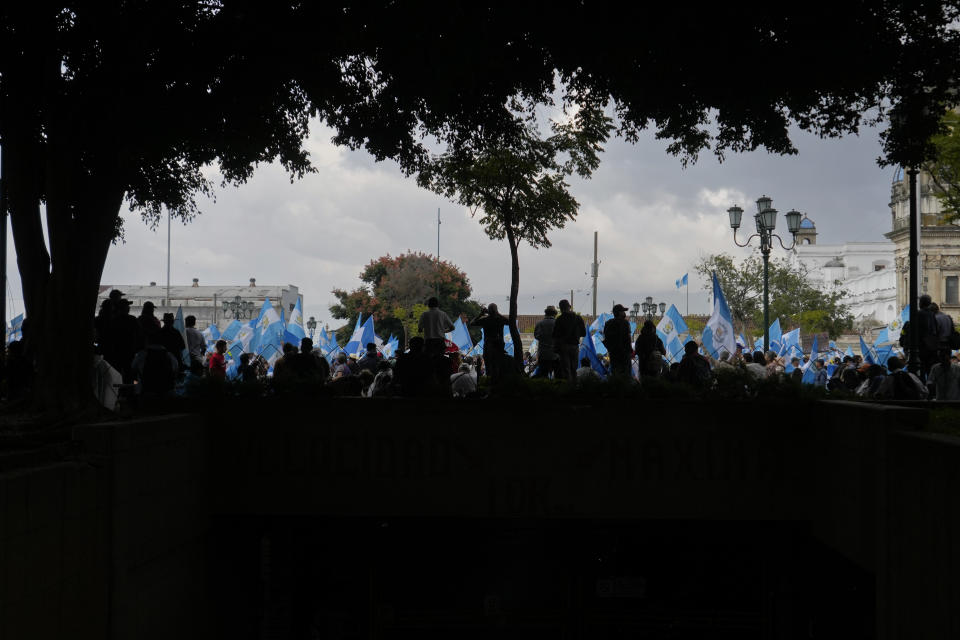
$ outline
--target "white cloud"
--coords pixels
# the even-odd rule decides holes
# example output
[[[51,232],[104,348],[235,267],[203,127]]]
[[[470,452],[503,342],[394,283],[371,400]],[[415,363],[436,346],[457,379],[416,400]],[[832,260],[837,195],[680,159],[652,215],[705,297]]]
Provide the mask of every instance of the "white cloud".
[[[783,158],[761,154],[733,157],[721,165],[709,156],[687,171],[663,151],[663,143],[647,136],[634,146],[615,140],[608,145],[602,165],[592,180],[571,179],[572,189],[582,208],[576,220],[550,234],[554,247],[535,251],[524,245],[520,249],[521,312],[536,312],[574,290],[577,307],[589,308],[589,265],[593,257],[593,231],[599,231],[600,283],[598,307],[606,310],[613,300],[629,303],[650,295],[685,308],[685,291],[676,291],[674,280],[691,272],[691,311],[706,311],[706,303],[691,268],[702,255],[719,252],[740,253],[733,242],[725,209],[735,202],[744,207],[765,192],[775,198],[777,208],[798,207],[817,222],[821,242],[878,239],[888,224],[889,172],[876,168],[877,140],[866,136],[839,141],[821,141],[805,135],[796,139],[801,155]],[[355,289],[362,266],[379,256],[412,250],[436,253],[438,206],[442,215],[440,255],[463,269],[471,279],[477,299],[501,302],[509,291],[509,252],[505,243],[488,240],[479,222],[464,208],[419,188],[391,162],[375,163],[365,152],[333,147],[328,129],[315,126],[307,145],[318,172],[293,183],[278,165],[260,167],[247,185],[218,189],[216,202],[202,202],[203,215],[187,226],[173,222],[172,282],[186,284],[195,276],[204,284],[238,285],[255,276],[261,284],[297,284],[304,293],[305,313],[336,326],[329,316],[333,287]],[[132,284],[166,280],[166,224],[150,232],[134,213],[125,215],[127,243],[111,249],[103,277],[105,283]],[[12,313],[22,305],[11,242]]]

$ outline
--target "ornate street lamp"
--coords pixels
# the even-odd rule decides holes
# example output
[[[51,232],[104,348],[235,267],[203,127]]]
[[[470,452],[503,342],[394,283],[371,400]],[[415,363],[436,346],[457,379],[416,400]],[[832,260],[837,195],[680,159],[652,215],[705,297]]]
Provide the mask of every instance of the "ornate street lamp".
[[[656,303],[651,296],[647,296],[642,304],[640,303],[634,303],[634,309],[641,308],[647,320],[652,320],[655,318],[658,308],[662,316],[665,312],[666,306],[665,302]]]
[[[244,319],[252,317],[254,306],[252,302],[243,300],[238,294],[232,301],[223,301],[222,306],[225,319],[231,315],[236,319]]]
[[[306,326],[309,332],[309,336],[312,341],[317,326],[317,322],[314,316],[310,316],[306,323]]]
[[[796,244],[796,234],[799,230],[802,214],[796,210],[792,210],[785,214],[788,228],[793,238],[789,247],[784,244],[782,238],[775,233],[777,210],[772,207],[772,199],[764,195],[756,201],[757,207],[757,212],[754,216],[757,231],[742,244],[736,239],[736,233],[741,224],[743,209],[735,205],[727,210],[729,218],[730,225],[734,232],[734,241],[737,246],[746,247],[755,236],[759,238],[764,267],[763,276],[764,287],[763,292],[764,326],[764,349],[769,351],[769,299],[768,264],[773,238],[777,239],[783,249],[792,250]]]

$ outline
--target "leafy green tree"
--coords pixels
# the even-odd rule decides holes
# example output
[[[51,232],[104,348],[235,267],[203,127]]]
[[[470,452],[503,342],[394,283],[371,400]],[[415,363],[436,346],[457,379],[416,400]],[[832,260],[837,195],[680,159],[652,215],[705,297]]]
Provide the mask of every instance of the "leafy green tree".
[[[960,114],[953,110],[948,110],[941,120],[942,130],[932,137],[931,141],[936,151],[936,157],[924,164],[923,168],[930,176],[936,188],[936,195],[941,203],[944,222],[953,222],[960,219]]]
[[[568,189],[566,178],[574,173],[587,179],[599,164],[599,154],[612,128],[611,121],[597,104],[579,110],[565,122],[551,121],[552,135],[543,138],[533,118],[518,122],[517,131],[505,135],[475,136],[451,144],[447,151],[422,166],[417,178],[420,185],[455,201],[480,214],[480,222],[491,239],[507,241],[511,260],[511,282],[509,304],[509,324],[514,344],[522,344],[517,326],[519,279],[519,244],[524,241],[533,248],[551,247],[547,233],[575,218],[579,205]],[[522,362],[522,349],[514,349],[516,361]]]
[[[776,257],[769,262],[770,323],[779,317],[782,328],[800,327],[803,333],[827,332],[832,339],[853,326],[848,307],[840,302],[847,292],[833,287],[822,291],[811,283],[808,270],[802,262]],[[730,255],[723,253],[704,257],[693,267],[705,282],[711,282],[710,273],[716,272],[734,320],[735,327],[746,335],[763,329],[763,269],[762,256],[757,252],[738,263]]]
[[[357,314],[373,315],[375,331],[385,339],[392,334],[403,340],[417,334],[417,323],[429,297],[436,295],[443,310],[453,319],[462,314],[471,317],[479,313],[479,304],[469,299],[472,291],[469,279],[463,271],[451,263],[421,252],[409,252],[395,257],[388,255],[372,260],[360,274],[361,286],[351,291],[336,289],[332,292],[339,301],[330,307],[333,318],[349,320],[348,324],[338,330],[338,340],[343,342],[352,332]],[[474,340],[480,338],[477,330]]]

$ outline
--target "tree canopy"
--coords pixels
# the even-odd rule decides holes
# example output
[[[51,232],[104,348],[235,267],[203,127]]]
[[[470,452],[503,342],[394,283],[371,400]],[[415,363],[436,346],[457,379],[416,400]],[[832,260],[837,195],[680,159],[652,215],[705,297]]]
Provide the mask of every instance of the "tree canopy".
[[[847,305],[840,303],[846,292],[832,285],[822,289],[814,286],[809,277],[809,271],[803,263],[785,258],[770,259],[769,275],[770,323],[779,318],[783,329],[799,327],[803,333],[828,333],[832,339],[853,326]],[[707,283],[711,283],[710,273],[716,272],[737,329],[748,335],[755,331],[763,332],[763,263],[758,251],[738,263],[731,255],[724,253],[706,256],[695,265],[695,269]],[[703,286],[709,290],[712,284]]]
[[[451,144],[447,151],[423,164],[417,177],[419,184],[480,213],[480,221],[490,239],[507,240],[511,258],[511,286],[509,304],[509,321],[514,344],[521,344],[516,324],[519,286],[518,246],[522,241],[534,248],[551,246],[548,236],[550,230],[563,227],[567,221],[575,218],[579,205],[570,192],[566,178],[572,174],[587,178],[599,165],[599,155],[613,125],[599,105],[586,105],[564,120],[550,122],[551,135],[543,138],[534,118],[519,124],[514,133],[505,135],[477,136]],[[521,349],[513,352],[518,361],[522,359]]]
[[[546,9],[536,3],[327,3],[190,0],[121,0],[103,3],[0,3],[0,142],[4,202],[9,214],[41,381],[49,403],[70,404],[90,391],[85,381],[92,331],[82,322],[75,343],[83,345],[65,357],[56,343],[61,308],[80,314],[91,312],[110,243],[122,232],[120,210],[124,202],[154,225],[165,210],[187,221],[197,213],[197,198],[211,191],[210,166],[227,185],[245,182],[260,163],[279,161],[295,179],[312,170],[303,142],[314,116],[334,128],[336,143],[369,150],[378,159],[393,158],[411,175],[428,162],[432,143],[467,145],[524,136],[525,115],[559,95],[567,106],[609,103],[620,133],[632,140],[648,127],[669,143],[668,149],[688,162],[707,149],[719,154],[764,148],[777,153],[794,153],[788,134],[791,122],[825,137],[856,133],[863,123],[888,117],[883,161],[915,166],[930,157],[943,106],[953,101],[960,53],[956,3],[897,1],[832,5],[828,20],[806,7],[708,6],[691,13],[688,7],[668,4],[609,7],[563,0]]]
[[[942,119],[942,130],[931,139],[936,151],[935,157],[923,164],[923,169],[928,172],[936,188],[936,195],[941,203],[944,222],[952,222],[960,219],[960,114],[953,110],[947,110]]]
[[[373,315],[375,329],[385,340],[391,333],[402,340],[416,333],[418,304],[424,307],[429,297],[437,295],[441,308],[453,319],[462,314],[472,317],[479,313],[479,304],[469,299],[472,291],[469,279],[463,271],[451,263],[420,252],[409,252],[395,257],[386,255],[371,261],[360,274],[361,286],[351,291],[336,288],[332,292],[339,301],[330,307],[332,317],[349,321],[338,336],[341,341],[349,336],[358,313]]]

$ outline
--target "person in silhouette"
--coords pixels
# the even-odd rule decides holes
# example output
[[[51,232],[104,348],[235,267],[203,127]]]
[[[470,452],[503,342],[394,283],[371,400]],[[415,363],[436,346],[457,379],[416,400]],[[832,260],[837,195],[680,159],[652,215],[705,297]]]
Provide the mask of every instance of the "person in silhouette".
[[[569,301],[565,299],[559,301],[560,314],[555,323],[553,336],[555,348],[559,357],[559,378],[575,381],[576,377],[580,339],[586,336],[586,328],[582,318],[573,312]]]
[[[615,304],[612,310],[614,317],[606,322],[603,329],[604,339],[603,343],[607,350],[610,357],[610,373],[615,376],[630,377],[630,362],[632,354],[630,325],[626,317],[627,308],[619,304]]]
[[[536,373],[534,377],[545,378],[556,372],[559,361],[559,357],[555,349],[553,335],[556,320],[557,310],[553,305],[548,305],[544,311],[545,317],[535,325],[534,336],[537,341],[538,348]]]
[[[439,302],[437,297],[430,297],[427,302],[428,310],[421,315],[418,322],[418,328],[424,337],[426,353],[431,356],[439,356],[443,354],[445,349],[445,334],[453,330],[454,325],[446,313],[439,309]]]
[[[921,367],[921,376],[925,379],[931,367],[937,360],[937,355],[940,344],[938,327],[935,313],[931,310],[932,300],[929,295],[925,294],[920,296],[916,313],[916,319],[919,347],[918,351]],[[900,346],[904,348],[909,359],[910,338],[913,328],[908,320],[903,326],[899,342]]]
[[[667,353],[662,341],[656,333],[656,328],[654,324],[651,320],[646,320],[642,326],[634,347],[638,359],[639,369],[641,376],[658,375],[662,368],[662,360],[659,355]],[[658,352],[657,357],[661,364],[655,367],[650,366],[649,362],[654,352]]]
[[[111,355],[107,359],[110,364],[122,374],[125,384],[133,384],[134,376],[131,366],[134,357],[143,346],[143,335],[138,320],[129,314],[131,302],[124,298],[118,301],[116,305],[116,314],[111,325],[111,340],[113,347]]]
[[[702,389],[706,388],[710,384],[712,377],[710,366],[708,361],[698,353],[699,346],[696,342],[691,340],[684,345],[684,355],[680,363],[677,372],[677,380],[697,388]]]
[[[186,347],[183,337],[180,332],[174,326],[175,319],[173,313],[163,313],[163,325],[157,335],[156,341],[165,347],[178,362],[181,362],[183,352]]]
[[[366,345],[366,352],[362,358],[358,362],[359,370],[366,370],[375,376],[380,359],[375,342],[371,342]]]
[[[161,324],[155,315],[155,307],[154,303],[150,301],[146,301],[143,305],[140,316],[138,318],[145,345],[154,341],[154,336],[161,330]]]
[[[487,377],[493,382],[497,382],[501,379],[503,370],[503,361],[505,357],[505,346],[503,334],[503,328],[509,324],[508,320],[500,314],[496,304],[492,303],[485,307],[481,307],[480,314],[471,322],[471,326],[476,326],[482,328],[484,332],[484,345],[483,356],[486,368]]]
[[[412,337],[409,342],[409,351],[398,358],[396,369],[396,378],[402,395],[408,397],[426,396],[434,385],[434,375],[435,369],[432,358],[425,351],[423,337]]]
[[[179,369],[178,360],[157,340],[159,333],[155,332],[147,342],[144,348],[139,351],[132,361],[131,367],[140,389],[141,393],[151,395],[162,395],[169,394],[174,390]]]

